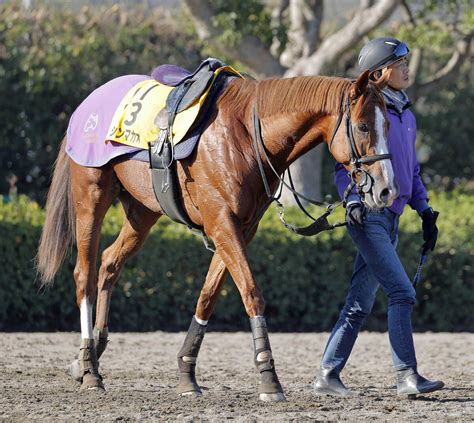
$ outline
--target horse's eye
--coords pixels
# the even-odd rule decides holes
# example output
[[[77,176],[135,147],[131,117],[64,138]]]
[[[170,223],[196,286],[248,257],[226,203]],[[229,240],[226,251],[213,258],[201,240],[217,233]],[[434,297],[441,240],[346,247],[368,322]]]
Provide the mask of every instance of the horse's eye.
[[[363,123],[358,125],[358,129],[362,132],[366,133],[369,132],[369,128],[367,124]]]

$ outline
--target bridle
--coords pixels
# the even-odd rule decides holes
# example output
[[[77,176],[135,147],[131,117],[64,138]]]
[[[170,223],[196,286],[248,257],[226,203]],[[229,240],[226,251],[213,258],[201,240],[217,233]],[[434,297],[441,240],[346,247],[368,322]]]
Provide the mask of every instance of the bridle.
[[[271,162],[262,138],[260,120],[257,113],[256,102],[253,107],[253,126],[252,139],[259,169],[268,198],[264,205],[254,217],[248,226],[244,235],[247,236],[258,222],[272,201],[276,203],[281,221],[286,228],[300,235],[311,236],[326,230],[331,230],[347,224],[343,222],[332,224],[328,222],[327,218],[340,204],[345,204],[350,193],[355,185],[361,197],[372,190],[373,180],[370,174],[360,167],[363,164],[391,158],[391,154],[380,154],[368,156],[362,156],[357,149],[352,129],[352,124],[350,111],[351,101],[350,94],[346,99],[342,98],[340,112],[328,146],[330,149],[345,114],[346,118],[346,139],[349,147],[351,168],[350,173],[351,182],[345,191],[343,201],[332,204],[310,199],[295,190],[288,169],[288,173],[291,186],[287,184],[274,167]],[[298,205],[314,222],[305,227],[296,227],[286,222],[284,216],[284,208],[279,199],[283,185],[292,192]],[[279,181],[280,187],[279,193],[276,197],[271,192],[262,161],[260,149],[265,157],[270,168]],[[299,199],[300,198],[314,205],[326,207],[325,213],[315,219],[303,207]],[[360,174],[358,183],[356,174]]]
[[[345,100],[343,96],[341,103],[340,112],[330,140],[328,146],[330,151],[335,137],[340,126],[344,115],[346,116],[345,122],[346,126],[346,139],[349,149],[351,169],[350,168],[349,174],[351,181],[344,194],[344,201],[345,201],[355,185],[358,192],[362,198],[371,191],[374,182],[372,176],[362,168],[362,164],[372,163],[380,160],[389,159],[392,157],[391,153],[379,154],[362,156],[359,152],[356,145],[353,133],[350,108],[352,102],[349,94]],[[359,175],[359,181],[357,181],[357,175]]]

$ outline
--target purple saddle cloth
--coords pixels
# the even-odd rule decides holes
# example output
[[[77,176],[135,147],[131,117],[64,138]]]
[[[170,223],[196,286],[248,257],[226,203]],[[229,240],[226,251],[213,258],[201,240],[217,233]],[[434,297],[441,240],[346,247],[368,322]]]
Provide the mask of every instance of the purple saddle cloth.
[[[143,161],[149,161],[148,150],[145,150],[111,141],[107,141],[107,132],[116,110],[124,96],[139,82],[153,78],[143,75],[128,75],[113,79],[95,90],[80,104],[71,117],[68,126],[66,152],[78,164],[89,167],[99,167],[104,165],[114,158],[125,155],[130,155],[130,158]],[[178,160],[188,157],[192,152],[201,135],[202,125],[198,125],[179,143],[175,146],[174,157]]]
[[[208,58],[192,73],[181,67],[170,64],[161,65],[153,70],[151,76],[141,75],[127,75],[116,78],[97,88],[80,104],[71,117],[68,126],[66,152],[75,162],[83,166],[94,167],[99,167],[104,165],[114,158],[125,155],[137,160],[148,161],[148,150],[141,149],[107,140],[107,132],[116,110],[122,99],[136,84],[145,80],[154,79],[163,84],[170,86],[176,86],[184,80],[194,75],[204,66],[208,64],[215,70],[224,64],[215,58]],[[205,122],[201,122],[186,135],[184,139],[175,146],[174,153],[174,158],[178,160],[186,158],[191,154],[201,135]],[[235,78],[229,77],[228,82]]]
[[[94,167],[99,167],[107,163],[114,158],[140,149],[110,141],[106,142],[108,129],[114,114],[123,97],[138,83],[151,78],[150,76],[140,75],[128,75],[113,79],[95,90],[80,104],[71,117],[68,126],[66,152],[75,162],[83,166]]]

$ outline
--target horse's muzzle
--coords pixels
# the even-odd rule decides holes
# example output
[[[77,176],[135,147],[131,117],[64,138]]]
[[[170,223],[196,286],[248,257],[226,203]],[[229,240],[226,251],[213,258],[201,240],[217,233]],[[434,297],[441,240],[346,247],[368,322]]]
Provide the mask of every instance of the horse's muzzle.
[[[388,187],[390,186],[385,185],[378,187],[375,184],[372,194],[373,199],[376,208],[390,207],[399,194],[399,190],[398,185],[395,184],[393,187]]]

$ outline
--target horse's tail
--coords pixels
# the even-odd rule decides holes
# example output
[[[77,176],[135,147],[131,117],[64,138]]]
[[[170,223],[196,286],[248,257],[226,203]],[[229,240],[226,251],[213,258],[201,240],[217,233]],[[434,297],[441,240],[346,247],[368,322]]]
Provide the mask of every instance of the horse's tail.
[[[75,213],[70,186],[71,186],[71,179],[69,163],[69,158],[65,150],[66,136],[60,146],[59,153],[54,166],[54,171],[51,185],[48,193],[46,205],[46,216],[36,258],[36,268],[43,285],[51,284],[55,275],[62,263],[74,240],[75,234]]]

